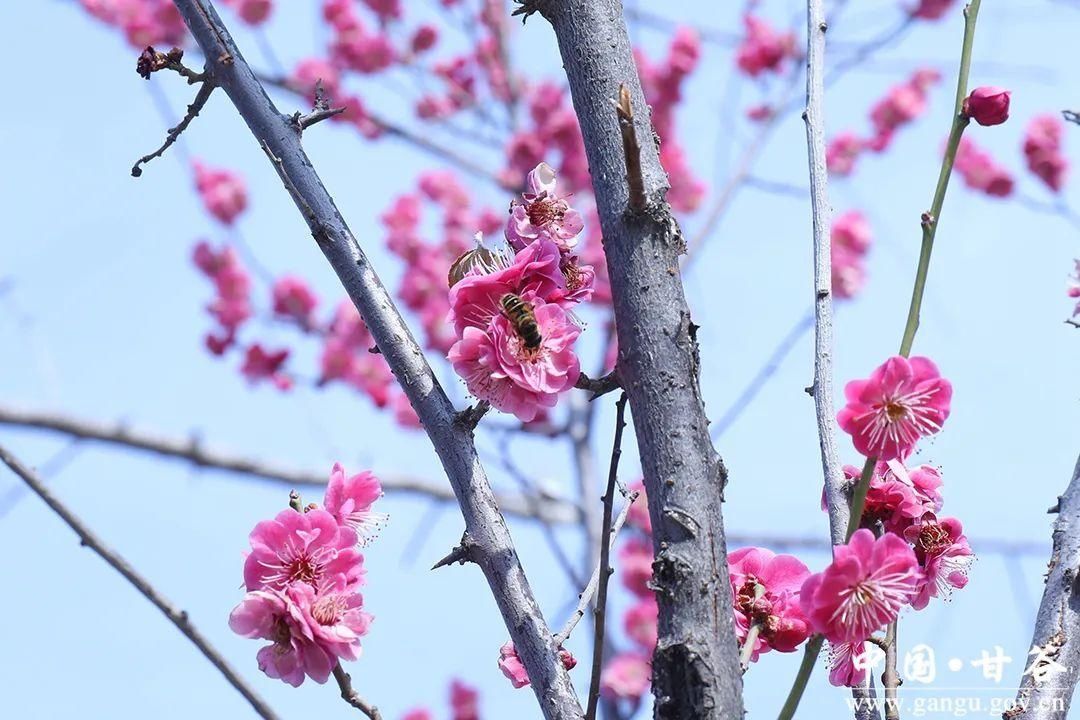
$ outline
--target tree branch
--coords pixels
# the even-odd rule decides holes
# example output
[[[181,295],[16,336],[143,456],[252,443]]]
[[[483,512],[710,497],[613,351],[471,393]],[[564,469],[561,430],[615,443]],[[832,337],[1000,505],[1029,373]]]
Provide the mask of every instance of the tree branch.
[[[1080,677],[1080,581],[1077,569],[1080,565],[1080,459],[1078,459],[1071,481],[1056,507],[1058,514],[1053,531],[1053,546],[1043,595],[1036,619],[1031,645],[1033,654],[1026,664],[1020,683],[1015,706],[1018,711],[1012,711],[1002,716],[1012,720],[1062,720],[1067,717],[1074,690]]]
[[[266,720],[277,720],[278,716],[256,692],[247,683],[191,622],[187,612],[177,608],[140,574],[121,556],[102,542],[79,517],[50,492],[42,480],[16,458],[5,447],[0,447],[0,461],[25,482],[79,537],[82,545],[91,549],[131,584],[144,597],[148,600],[183,634],[195,645],[202,654],[249,703],[258,715]]]
[[[344,670],[339,662],[335,666],[332,671],[341,693],[341,697],[350,705],[364,713],[371,720],[382,720],[382,716],[377,707],[371,704],[359,695],[352,685],[351,676]]]
[[[284,467],[259,459],[230,453],[207,446],[195,436],[189,438],[173,437],[135,429],[121,422],[100,422],[66,415],[0,405],[0,425],[48,431],[79,440],[86,440],[145,452],[190,463],[195,466],[223,470],[274,482],[293,488],[306,486],[323,487],[327,483],[328,473]],[[523,494],[497,493],[495,499],[502,513],[559,524],[579,521],[582,513],[576,503],[550,496],[528,497]],[[455,500],[453,490],[443,485],[407,476],[379,474],[380,484],[389,492],[427,496],[446,501]]]
[[[143,174],[142,166],[155,158],[160,157],[176,142],[179,137],[199,114],[206,104],[216,86],[211,78],[204,78],[194,99],[188,107],[184,116],[177,125],[168,130],[165,141],[158,149],[151,153],[143,156],[132,166],[131,173],[132,177],[139,177]]]
[[[653,663],[653,689],[657,719],[702,719],[742,717],[741,681],[720,505],[726,472],[710,441],[699,388],[698,346],[679,271],[678,258],[685,249],[681,233],[663,196],[668,186],[655,142],[640,143],[640,163],[646,202],[644,212],[630,210],[622,135],[610,102],[624,85],[633,107],[636,138],[654,137],[633,58],[620,0],[530,0],[521,7],[522,14],[538,11],[553,25],[583,135],[601,224],[612,289],[619,348],[619,370],[632,412],[654,533],[655,573],[659,610],[659,640]]]
[[[208,0],[173,0],[207,59],[207,69],[233,102],[258,143],[263,147],[308,225],[316,243],[334,269],[420,419],[442,463],[464,516],[466,529],[476,545],[472,557],[484,573],[546,718],[582,718],[582,712],[567,672],[557,658],[551,635],[519,560],[510,535],[473,444],[471,431],[455,422],[456,411],[440,385],[422,351],[317,174],[288,118],[276,109]]]

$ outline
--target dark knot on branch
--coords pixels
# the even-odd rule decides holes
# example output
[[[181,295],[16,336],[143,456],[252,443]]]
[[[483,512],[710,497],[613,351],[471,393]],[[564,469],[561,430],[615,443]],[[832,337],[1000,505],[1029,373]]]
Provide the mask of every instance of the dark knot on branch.
[[[463,534],[460,543],[451,550],[448,554],[430,568],[433,570],[456,563],[464,565],[467,562],[474,562],[472,555],[475,544],[466,530]]]

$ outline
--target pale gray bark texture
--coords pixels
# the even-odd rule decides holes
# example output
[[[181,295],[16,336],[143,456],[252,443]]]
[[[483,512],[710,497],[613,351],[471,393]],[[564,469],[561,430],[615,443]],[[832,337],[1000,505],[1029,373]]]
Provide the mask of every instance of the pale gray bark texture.
[[[1023,662],[1023,671],[1015,708],[1003,715],[1008,720],[1061,720],[1067,717],[1074,690],[1080,677],[1080,459],[1078,459],[1070,484],[1055,506],[1058,516],[1054,525],[1052,551],[1043,596],[1037,615],[1030,649],[1040,651],[1040,654],[1028,656]]]
[[[475,449],[470,426],[457,420],[454,407],[436,379],[421,350],[331,198],[302,147],[299,127],[278,111],[244,59],[209,0],[173,0],[207,59],[206,70],[228,95],[258,143],[267,154],[308,225],[310,231],[369,328],[379,348],[418,415],[444,467],[464,516],[468,541],[468,558],[481,567],[527,672],[546,719],[583,718],[583,713],[567,673],[557,658],[552,636],[533,595]]]
[[[652,668],[656,718],[693,720],[742,718],[742,678],[734,629],[721,508],[726,471],[710,440],[699,385],[698,347],[679,272],[679,257],[686,247],[664,196],[668,186],[638,77],[619,0],[542,0],[525,4],[524,9],[538,11],[553,24],[585,143],[604,238],[619,344],[618,370],[630,402],[654,532],[654,582],[660,610],[659,639]],[[641,212],[629,211],[626,163],[615,107],[621,85],[629,89],[647,204]]]
[[[815,308],[815,344],[813,393],[832,543],[836,545],[846,542],[846,533],[850,512],[850,501],[844,490],[844,477],[835,434],[835,414],[833,398],[833,323],[831,245],[831,208],[828,202],[824,112],[824,58],[827,27],[822,0],[807,0],[807,51],[806,108],[803,115],[806,129],[813,228]]]

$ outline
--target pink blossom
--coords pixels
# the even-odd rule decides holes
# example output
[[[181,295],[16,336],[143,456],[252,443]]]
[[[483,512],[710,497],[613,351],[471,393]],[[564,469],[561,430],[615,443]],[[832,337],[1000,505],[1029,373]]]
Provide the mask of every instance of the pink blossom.
[[[538,347],[529,348],[509,319],[501,314],[493,317],[487,329],[465,326],[460,340],[451,348],[448,357],[455,370],[475,397],[489,401],[497,409],[511,413],[524,422],[532,421],[542,409],[555,406],[559,394],[574,387],[580,373],[579,361],[572,347],[581,331],[558,304],[542,303],[532,294],[522,297],[523,302],[530,304],[541,340]]]
[[[907,456],[921,437],[938,433],[949,414],[952,390],[950,382],[941,377],[935,364],[927,358],[894,356],[876,369],[868,379],[850,381],[845,388],[846,405],[838,414],[838,423],[843,430],[851,434],[856,449],[864,455],[886,461]]]
[[[407,712],[403,715],[401,720],[435,720],[435,717],[433,713],[425,708],[416,708]]]
[[[930,87],[941,79],[937,71],[923,68],[915,71],[906,82],[893,86],[884,97],[871,107],[870,118],[876,135],[867,142],[866,147],[875,152],[882,152],[888,147],[897,130],[924,113],[927,105],[927,94]]]
[[[510,215],[505,228],[506,240],[515,251],[521,250],[540,237],[552,242],[562,251],[568,251],[577,243],[577,235],[583,230],[583,222],[580,213],[569,206],[564,196],[558,194],[555,170],[545,163],[540,163],[527,174],[526,189],[522,195],[523,201],[514,200],[511,204]]]
[[[1067,296],[1071,298],[1080,298],[1080,259],[1074,261],[1075,266],[1074,276],[1070,279],[1070,284],[1067,290]],[[1074,310],[1073,317],[1080,315],[1080,304],[1079,302]]]
[[[871,525],[876,522],[881,522],[886,531],[901,535],[914,523],[927,513],[937,512],[943,506],[940,491],[942,482],[937,469],[930,466],[919,466],[909,470],[898,458],[886,462],[879,462],[871,478],[861,520],[863,525]],[[848,484],[853,487],[861,475],[861,469],[850,465],[843,468]]]
[[[229,627],[236,633],[245,637],[270,640],[274,643],[260,649],[256,656],[259,668],[271,678],[280,679],[296,688],[302,684],[306,676],[320,683],[326,682],[336,661],[314,638],[309,608],[302,607],[295,602],[308,600],[302,594],[281,590],[260,590],[248,592],[229,617]]]
[[[735,613],[736,634],[740,643],[745,643],[750,626],[757,625],[761,627],[750,658],[755,662],[759,655],[772,649],[782,652],[792,652],[809,636],[809,627],[799,603],[799,590],[810,572],[800,560],[788,555],[777,555],[763,548],[745,547],[728,554],[728,562]]]
[[[438,30],[434,25],[428,24],[423,24],[417,28],[411,38],[410,45],[413,52],[417,54],[425,52],[433,47],[438,40]]]
[[[647,652],[651,652],[656,646],[658,635],[658,608],[655,596],[650,594],[642,597],[627,611],[624,617],[624,628],[628,636]]]
[[[920,19],[935,20],[939,19],[944,16],[953,4],[955,0],[918,0],[918,4],[911,9],[911,15]]]
[[[366,5],[377,15],[384,21],[394,20],[400,18],[402,13],[401,4],[401,0],[363,0]]]
[[[324,509],[331,514],[339,524],[354,529],[361,546],[372,541],[387,519],[385,514],[372,511],[372,506],[383,494],[380,482],[372,472],[365,471],[347,478],[343,467],[337,462],[332,469],[325,494]]]
[[[273,351],[264,350],[260,344],[255,343],[247,348],[241,369],[241,373],[253,384],[264,380],[269,380],[280,390],[289,390],[293,383],[292,379],[281,371],[290,354],[289,349],[284,349]]]
[[[1067,161],[1062,153],[1063,122],[1055,115],[1047,115],[1034,117],[1027,127],[1023,144],[1023,150],[1029,170],[1038,177],[1054,192],[1060,192],[1063,186],[1068,167]]]
[[[651,542],[639,537],[633,537],[624,542],[619,551],[619,563],[618,568],[621,574],[623,583],[633,593],[640,597],[653,597],[653,592],[649,585],[652,579],[653,549]]]
[[[870,530],[864,528],[856,531],[847,544],[834,547],[833,561],[823,572],[812,575],[801,585],[800,600],[803,611],[815,631],[834,643],[863,641],[877,630],[896,619],[899,611],[915,597],[922,575],[914,552],[898,535],[887,533],[877,540]]]
[[[1014,181],[1009,171],[1001,166],[986,152],[980,149],[968,138],[962,138],[956,152],[954,168],[963,179],[966,186],[972,189],[980,191],[992,197],[1008,197],[1013,191]]]
[[[736,51],[736,64],[749,77],[756,77],[765,72],[779,72],[785,59],[790,56],[794,56],[794,32],[779,33],[762,19],[746,14],[743,19],[746,35]]]
[[[280,316],[294,319],[304,328],[310,327],[312,322],[312,314],[318,302],[316,295],[302,278],[287,275],[280,278],[275,282],[272,289],[273,307],[273,312]]]
[[[962,113],[984,126],[991,126],[1004,123],[1008,118],[1011,92],[1003,88],[988,86],[982,86],[973,90],[963,102]]]
[[[289,85],[306,96],[311,101],[315,101],[317,84],[321,82],[325,93],[331,100],[337,100],[340,94],[340,74],[338,69],[327,60],[320,58],[308,58],[298,63],[289,78]]]
[[[248,24],[254,26],[260,25],[267,20],[273,9],[273,0],[225,0],[224,4],[229,6]]]
[[[357,536],[351,528],[339,525],[334,516],[325,510],[313,509],[303,513],[290,509],[281,511],[274,519],[259,522],[250,534],[251,552],[245,560],[244,577],[247,590],[282,590],[290,584],[307,583],[317,591],[336,586],[339,578],[343,581],[342,590],[351,590],[359,587],[363,578],[363,557],[356,548]]]
[[[948,598],[954,588],[959,589],[965,587],[968,581],[967,572],[974,559],[974,554],[963,532],[961,522],[954,518],[937,519],[933,513],[928,512],[905,531],[904,537],[914,545],[915,554],[924,572],[917,596],[912,600],[913,607],[918,610],[926,607],[932,597]]]
[[[498,665],[503,674],[509,679],[515,689],[519,689],[530,684],[530,679],[512,641],[508,641],[500,649],[500,656]],[[558,652],[559,658],[566,670],[571,670],[576,666],[577,660],[565,649],[559,648]]]
[[[250,277],[232,248],[225,247],[215,251],[206,241],[201,241],[194,247],[193,260],[202,272],[214,282],[217,295],[207,309],[219,324],[222,331],[219,335],[209,334],[205,340],[208,349],[216,355],[222,355],[234,343],[238,329],[252,314],[250,299]]]
[[[614,700],[624,700],[637,704],[649,689],[651,682],[651,664],[648,656],[634,652],[617,655],[608,662],[601,673],[601,692],[604,697]]]
[[[839,299],[850,299],[860,291],[865,281],[864,257],[871,242],[870,226],[863,215],[857,211],[849,211],[834,218],[831,234],[832,284],[833,291]]]
[[[421,429],[423,426],[418,416],[412,406],[407,396],[403,393],[398,393],[393,399],[391,405],[394,411],[394,416],[397,423],[402,427],[410,429]]]
[[[452,720],[479,720],[479,695],[476,689],[455,678],[450,685],[450,701]]]
[[[196,160],[194,167],[196,188],[207,211],[225,225],[231,225],[235,220],[247,207],[247,194],[244,182],[238,174],[228,170],[211,168]]]
[[[840,687],[859,687],[865,682],[868,664],[865,657],[865,641],[855,641],[853,642],[844,642],[830,643],[829,657],[828,662],[830,669],[829,680],[832,685]]]
[[[839,177],[847,177],[854,169],[856,160],[866,147],[864,141],[851,132],[844,132],[831,139],[826,148],[826,162],[829,173]]]

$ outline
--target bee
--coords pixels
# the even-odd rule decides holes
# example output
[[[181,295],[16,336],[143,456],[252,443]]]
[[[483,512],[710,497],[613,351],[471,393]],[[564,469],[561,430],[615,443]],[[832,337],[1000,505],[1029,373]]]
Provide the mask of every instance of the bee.
[[[512,293],[507,293],[501,297],[500,302],[503,314],[510,322],[521,339],[526,349],[533,351],[539,348],[543,339],[539,330],[533,307],[519,296]]]

